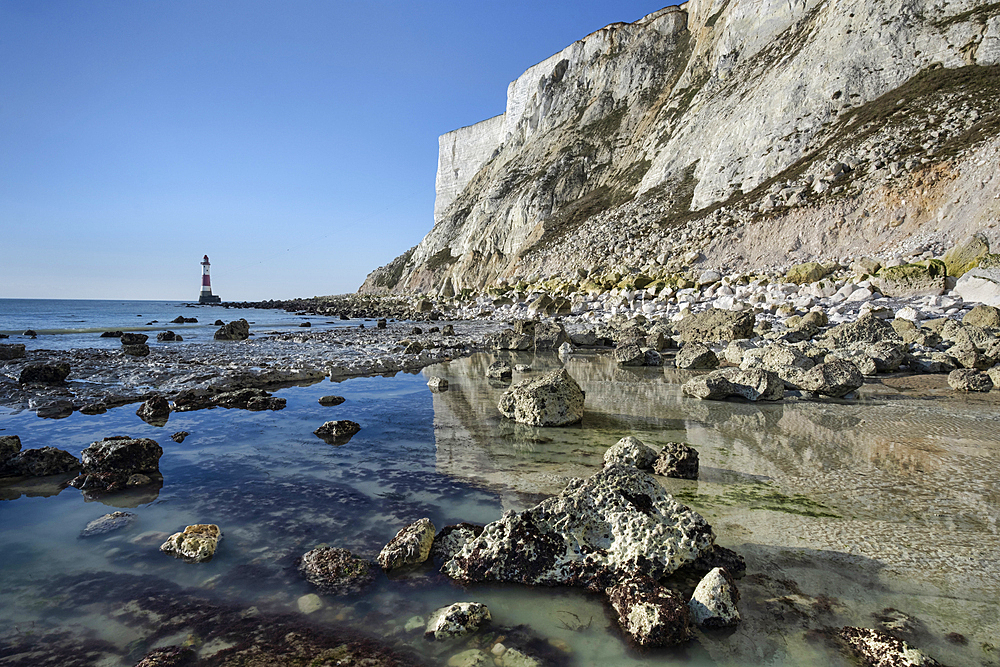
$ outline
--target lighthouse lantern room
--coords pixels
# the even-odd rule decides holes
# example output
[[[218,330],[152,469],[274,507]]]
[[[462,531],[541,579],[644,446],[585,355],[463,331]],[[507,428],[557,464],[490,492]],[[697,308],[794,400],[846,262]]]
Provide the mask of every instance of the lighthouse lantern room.
[[[221,303],[221,297],[212,294],[210,279],[210,262],[206,253],[201,263],[202,269],[202,285],[199,300],[199,304],[204,304]]]

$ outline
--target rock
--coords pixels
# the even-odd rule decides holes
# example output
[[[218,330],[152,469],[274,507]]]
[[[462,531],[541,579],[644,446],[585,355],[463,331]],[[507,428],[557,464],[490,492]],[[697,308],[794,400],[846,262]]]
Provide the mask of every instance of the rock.
[[[24,344],[0,344],[0,361],[12,360],[25,357],[25,352],[26,348]]]
[[[691,379],[682,386],[682,394],[705,400],[723,400],[731,396],[739,397],[752,401],[762,400],[771,401],[781,400],[784,396],[784,382],[776,373],[760,368],[743,369],[725,368]]]
[[[657,457],[656,451],[646,445],[637,438],[627,435],[606,451],[604,455],[604,466],[625,465],[644,470],[651,469]]]
[[[301,596],[297,599],[296,604],[300,612],[307,615],[311,614],[323,608],[324,605],[322,599],[317,595],[312,593]]]
[[[305,579],[325,594],[338,595],[345,595],[357,593],[369,586],[374,580],[374,565],[368,561],[358,558],[345,549],[329,547],[321,547],[305,553],[299,561],[298,569]]]
[[[246,319],[242,319],[233,321],[226,324],[214,333],[214,340],[222,340],[237,341],[246,340],[249,336],[249,324]]]
[[[657,580],[712,549],[714,541],[711,527],[701,516],[675,501],[649,474],[628,466],[615,465],[605,468],[588,479],[571,481],[560,494],[520,513],[508,511],[499,520],[487,525],[480,536],[465,543],[460,552],[443,564],[442,572],[461,582],[513,582],[531,585],[570,585],[602,590],[626,577],[645,574]]]
[[[450,560],[453,556],[459,552],[466,542],[477,537],[482,534],[485,526],[469,523],[462,523],[454,525],[446,526],[435,537],[431,552],[433,558],[440,561]]]
[[[425,638],[437,640],[446,640],[464,636],[475,632],[491,620],[490,612],[485,604],[473,602],[458,602],[435,611],[430,615],[425,632]]]
[[[834,361],[847,361],[853,364],[863,376],[872,376],[878,373],[878,368],[874,360],[865,353],[863,349],[852,349],[836,349],[832,351],[825,356],[824,361],[828,363]]]
[[[344,444],[350,440],[354,435],[360,431],[360,425],[350,420],[335,420],[333,421],[328,421],[314,431],[314,434],[330,444],[335,444],[339,445]]]
[[[804,390],[817,394],[835,397],[841,397],[861,387],[864,383],[864,379],[857,366],[850,361],[840,359],[819,364],[808,370],[800,380],[800,387]]]
[[[116,437],[93,443],[82,451],[81,458],[84,472],[89,473],[109,472],[118,473],[159,473],[158,463],[163,452],[162,448],[153,440],[145,438],[135,439],[124,437]]]
[[[158,342],[168,342],[175,341],[177,338],[176,334],[172,331],[167,331],[159,332],[156,337]]]
[[[876,372],[889,373],[898,371],[902,363],[905,359],[905,355],[900,344],[892,342],[885,342],[869,345],[865,345],[861,348],[865,354],[874,362],[876,368]]]
[[[454,325],[450,324],[442,325],[441,332],[443,336],[455,336]]]
[[[478,649],[470,649],[454,655],[446,662],[446,667],[494,667],[494,662],[488,653]]]
[[[142,345],[147,343],[148,335],[139,333],[122,333],[120,337],[121,343],[123,345]]]
[[[246,409],[250,411],[279,410],[284,409],[287,403],[287,399],[278,397],[268,396],[258,396],[250,399],[247,403]]]
[[[0,477],[22,476],[35,477],[62,474],[81,469],[81,462],[68,452],[49,446],[43,448],[23,450],[4,462],[0,463]]]
[[[979,265],[980,261],[989,254],[990,248],[988,239],[981,231],[968,237],[955,246],[946,251],[942,259],[947,269],[947,275],[959,278],[971,269]]]
[[[891,324],[870,313],[866,313],[853,322],[849,322],[833,327],[826,332],[826,337],[840,347],[848,347],[853,344],[860,343],[901,342],[900,338]]]
[[[190,433],[186,431],[178,431],[171,435],[171,440],[178,443],[182,443]]]
[[[970,392],[988,392],[993,389],[994,384],[989,374],[975,369],[967,368],[952,370],[948,376],[948,383],[951,388],[957,391]]]
[[[428,381],[428,387],[434,392],[446,391],[449,386],[448,380],[437,376],[432,376]]]
[[[57,363],[32,363],[25,366],[20,373],[18,381],[22,385],[31,383],[51,385],[52,384],[60,384],[64,382],[68,376],[71,370],[69,364],[62,362]]]
[[[132,525],[138,520],[138,516],[134,513],[121,511],[117,511],[104,515],[88,523],[81,533],[79,537],[86,538],[104,534],[126,528]]]
[[[403,351],[404,354],[409,355],[417,355],[425,349],[422,343],[418,341],[409,341]]]
[[[939,262],[930,262],[925,265],[919,264],[906,264],[881,269],[872,282],[884,296],[893,297],[935,296],[943,295],[946,290],[946,279],[947,273],[943,265]]]
[[[533,337],[526,334],[518,333],[511,329],[506,329],[491,337],[490,342],[492,347],[497,350],[503,351],[508,350],[525,351],[530,349],[533,345]]]
[[[161,426],[166,423],[170,413],[170,406],[168,402],[164,397],[158,395],[152,397],[141,404],[136,413],[143,421],[155,425]]]
[[[687,642],[691,637],[690,611],[682,600],[647,576],[636,576],[621,581],[607,590],[608,598],[617,615],[618,622],[623,631],[638,645],[644,647],[671,646]]]
[[[787,282],[801,284],[813,283],[820,280],[826,275],[826,271],[822,265],[816,262],[807,262],[792,266],[786,274],[785,279]]]
[[[1000,310],[996,307],[982,304],[976,306],[966,313],[962,319],[962,324],[980,327],[986,329],[1000,329]]]
[[[585,395],[576,382],[563,367],[537,378],[524,380],[506,390],[498,403],[498,409],[504,416],[517,422],[534,426],[562,426],[576,423],[582,420],[584,408]]]
[[[72,401],[65,399],[59,399],[47,402],[41,405],[36,408],[36,415],[41,418],[58,419],[69,417],[74,412],[74,405]]]
[[[225,323],[220,319],[218,319],[214,321],[213,326],[224,326]]]
[[[22,445],[19,436],[15,435],[5,435],[0,437],[0,468],[7,461],[16,455],[21,451]]]
[[[428,518],[422,518],[400,530],[390,542],[382,549],[377,558],[378,564],[386,571],[422,563],[428,560],[435,537],[435,527]]]
[[[697,450],[685,444],[677,442],[670,442],[665,445],[653,463],[653,471],[657,474],[672,478],[683,479],[697,479],[699,470],[699,455]]]
[[[698,625],[707,628],[729,627],[738,624],[740,620],[740,616],[737,606],[739,599],[739,591],[730,573],[725,568],[715,567],[698,584],[688,604],[693,622]]]
[[[720,362],[714,351],[702,344],[689,342],[683,345],[676,355],[675,361],[677,368],[681,369],[696,370],[709,370],[717,368]]]
[[[324,396],[318,399],[319,404],[325,406],[335,406],[344,403],[346,399],[344,397],[332,395],[327,395],[329,396]]]
[[[303,322],[298,325],[301,328],[309,328],[312,326],[311,322],[307,321]]]
[[[676,324],[679,340],[686,342],[715,341],[729,341],[739,339],[748,339],[754,336],[753,328],[755,321],[755,314],[749,311],[739,312],[711,308],[703,312],[686,317]]]
[[[184,531],[173,534],[160,547],[160,551],[183,559],[188,562],[207,562],[215,555],[218,544],[222,537],[222,532],[216,524],[197,524],[187,526]]]
[[[498,360],[491,363],[486,372],[486,376],[489,378],[505,380],[511,380],[513,371],[509,364]]]
[[[104,338],[119,338],[123,335],[123,331],[106,331],[99,335]]]
[[[878,261],[868,257],[861,257],[850,265],[849,270],[857,276],[874,275],[881,269],[881,265]]]
[[[123,345],[121,349],[122,353],[129,356],[142,357],[148,356],[151,352],[147,344],[137,344],[135,345]]]
[[[150,650],[134,667],[187,667],[195,665],[197,661],[197,654],[195,650],[189,646],[172,646]]]
[[[79,409],[79,413],[86,415],[92,415],[105,414],[107,411],[107,407],[102,403],[90,403],[83,406]]]
[[[566,332],[562,324],[555,322],[537,322],[534,326],[533,342],[535,351],[557,350],[563,343],[570,342],[570,337]]]
[[[623,341],[614,349],[613,356],[617,363],[623,366],[644,366],[646,360],[644,351],[635,341]]]
[[[941,667],[937,661],[899,639],[887,633],[872,629],[855,627],[840,628],[837,634],[864,665],[874,667]]]
[[[981,258],[978,266],[967,271],[956,283],[954,292],[966,302],[978,302],[1000,308],[1000,254],[991,254]]]

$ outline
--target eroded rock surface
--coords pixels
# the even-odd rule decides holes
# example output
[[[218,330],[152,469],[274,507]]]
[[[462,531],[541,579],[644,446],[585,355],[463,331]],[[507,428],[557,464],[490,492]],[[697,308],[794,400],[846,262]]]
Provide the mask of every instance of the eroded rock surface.
[[[608,598],[617,615],[618,623],[626,634],[638,645],[644,647],[653,647],[677,645],[688,641],[691,636],[690,611],[682,599],[647,576],[636,576],[623,580],[607,590]]]
[[[360,592],[374,581],[374,565],[365,559],[358,558],[345,549],[330,547],[321,547],[309,551],[301,557],[298,568],[305,579],[325,593],[335,595],[346,595]]]
[[[517,422],[534,426],[562,426],[576,423],[582,420],[583,416],[585,395],[580,387],[563,367],[538,378],[521,381],[507,390],[500,399],[498,409],[504,416]]]
[[[164,552],[193,563],[210,561],[215,554],[218,544],[222,537],[222,533],[218,525],[212,524],[194,524],[186,527],[184,531],[173,534],[160,547],[160,551]]]
[[[388,571],[402,567],[423,563],[429,557],[435,537],[435,527],[429,518],[422,518],[400,530],[378,555],[377,562],[384,570]]]

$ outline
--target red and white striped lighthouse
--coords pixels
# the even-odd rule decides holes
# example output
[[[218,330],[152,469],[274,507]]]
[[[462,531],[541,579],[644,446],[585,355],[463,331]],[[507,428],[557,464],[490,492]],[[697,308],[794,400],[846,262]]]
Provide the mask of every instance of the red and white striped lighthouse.
[[[221,303],[221,297],[212,294],[210,279],[210,262],[206,253],[201,263],[202,267],[202,285],[199,299],[199,303],[203,304],[208,303]]]

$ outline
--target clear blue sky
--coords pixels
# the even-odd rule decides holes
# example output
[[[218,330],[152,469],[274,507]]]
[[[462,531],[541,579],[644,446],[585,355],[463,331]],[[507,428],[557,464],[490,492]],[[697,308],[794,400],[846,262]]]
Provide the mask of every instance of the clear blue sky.
[[[354,292],[369,272],[419,242],[432,226],[438,135],[504,112],[506,85],[526,69],[610,22],[635,20],[674,2],[649,0],[470,0],[466,2],[212,0],[0,0],[0,297],[44,298],[195,299],[199,292],[201,256],[211,257],[214,290],[226,300],[260,300]]]

